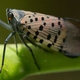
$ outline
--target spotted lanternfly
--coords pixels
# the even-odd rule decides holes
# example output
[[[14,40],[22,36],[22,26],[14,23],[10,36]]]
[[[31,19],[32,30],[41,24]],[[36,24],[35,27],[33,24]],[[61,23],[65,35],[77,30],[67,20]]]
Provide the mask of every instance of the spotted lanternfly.
[[[39,69],[40,69],[39,65],[38,65],[34,56],[33,53],[32,49],[29,47],[25,41],[26,40],[27,40],[34,45],[39,47],[45,50],[54,51],[60,52],[67,56],[72,56],[70,57],[74,56],[72,57],[79,56],[80,54],[80,27],[76,26],[75,26],[66,20],[72,20],[78,23],[79,22],[80,22],[79,20],[70,18],[61,18],[49,15],[27,11],[21,10],[11,9],[7,9],[6,12],[7,17],[8,21],[8,22],[10,25],[10,26],[5,23],[2,21],[0,21],[0,25],[2,25],[6,28],[12,31],[8,37],[6,39],[4,45],[3,56],[1,70],[2,72],[2,68],[4,63],[5,53],[6,45],[9,39],[10,39],[13,35],[15,39],[15,35],[17,32],[22,41],[25,45],[30,51],[34,60],[35,63],[38,68]],[[17,48],[17,44],[16,42],[16,46]],[[35,43],[38,42],[38,44]]]

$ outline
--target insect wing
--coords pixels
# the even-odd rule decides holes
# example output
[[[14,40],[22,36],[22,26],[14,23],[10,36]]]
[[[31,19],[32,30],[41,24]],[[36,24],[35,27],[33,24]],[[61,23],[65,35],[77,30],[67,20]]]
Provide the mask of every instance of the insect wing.
[[[19,28],[21,28],[21,31],[22,29],[24,33],[28,35],[26,36],[30,36],[28,37],[32,40],[38,41],[36,42],[43,44],[41,45],[48,49],[51,50],[59,51],[61,48],[62,43],[63,45],[63,41],[66,36],[66,29],[64,24],[63,23],[63,19],[62,18],[60,19],[56,17],[48,15],[37,13],[31,13],[33,12],[29,13],[28,11],[29,14],[28,14],[21,20],[21,24],[25,24]]]
[[[65,55],[72,56],[80,56],[80,25],[77,24],[80,24],[80,23],[76,23],[76,25],[74,25],[74,24],[67,21],[66,21],[64,22],[66,27],[67,27],[67,31],[66,34],[67,35],[63,49],[66,51],[65,54]]]
[[[41,44],[42,47],[48,50],[53,51],[51,50],[61,52],[68,56],[79,56],[80,54],[80,36],[79,34],[80,30],[78,28],[67,21],[63,20],[65,19],[55,17],[53,16],[43,14],[30,12],[27,12],[23,11],[27,14],[21,19],[20,23],[21,21],[21,24],[25,24],[19,28],[24,32],[24,34],[27,36],[33,41],[34,44],[36,40],[39,44]]]

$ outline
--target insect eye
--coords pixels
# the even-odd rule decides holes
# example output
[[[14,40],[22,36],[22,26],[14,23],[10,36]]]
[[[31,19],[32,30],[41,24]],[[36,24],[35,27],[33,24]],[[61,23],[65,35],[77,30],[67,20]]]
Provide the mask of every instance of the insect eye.
[[[13,13],[8,13],[8,20],[11,21],[12,20],[14,16]]]

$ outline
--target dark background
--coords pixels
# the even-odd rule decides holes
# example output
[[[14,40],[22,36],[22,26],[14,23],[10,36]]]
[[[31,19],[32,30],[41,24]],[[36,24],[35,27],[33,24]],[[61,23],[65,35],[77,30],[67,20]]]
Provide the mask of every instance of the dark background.
[[[0,19],[7,23],[6,14],[5,10],[7,9],[5,8],[12,8],[24,10],[38,12],[52,15],[60,17],[70,17],[80,19],[80,0],[0,0]],[[58,77],[60,77],[58,80],[62,80],[63,76],[64,76],[64,79],[63,80],[67,78],[67,80],[76,80],[77,77],[77,80],[78,80],[77,75],[78,75],[80,74],[79,70],[78,72],[74,73],[76,72],[72,72],[71,76],[72,74],[74,77],[70,77],[70,75],[67,74],[69,73],[63,73],[65,74],[60,76],[59,76],[59,72],[58,74],[53,74],[53,76],[57,76],[55,77],[51,77],[52,78],[55,80],[57,80],[57,78]],[[7,30],[1,26],[0,27],[0,44],[3,44],[5,39],[8,35],[8,34],[11,32]],[[13,42],[12,38],[9,42],[9,43],[13,43]],[[20,42],[19,40],[18,38],[18,42]],[[32,80],[34,79],[29,79]],[[80,80],[80,76],[79,79]],[[50,79],[50,76],[49,78]],[[48,80],[48,77],[47,79]]]

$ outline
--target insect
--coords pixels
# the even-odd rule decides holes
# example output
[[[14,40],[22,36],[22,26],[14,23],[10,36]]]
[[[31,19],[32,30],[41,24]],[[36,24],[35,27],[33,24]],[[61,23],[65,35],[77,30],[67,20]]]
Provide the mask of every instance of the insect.
[[[40,68],[36,60],[32,50],[27,44],[25,40],[27,40],[34,45],[42,48],[46,50],[53,51],[55,51],[63,53],[64,55],[73,57],[78,56],[80,55],[80,27],[76,26],[75,26],[66,20],[72,20],[78,23],[80,23],[80,21],[76,19],[70,18],[61,18],[49,15],[33,12],[21,10],[11,9],[7,8],[9,9],[6,9],[6,13],[9,25],[0,20],[0,25],[1,25],[6,28],[10,30],[11,30],[11,32],[7,38],[6,39],[4,44],[3,55],[1,69],[0,71],[2,71],[2,68],[4,64],[4,60],[5,56],[6,45],[9,39],[10,39],[13,35],[15,39],[15,35],[17,32],[19,36],[22,41],[25,45],[30,51],[34,60],[35,63],[39,70]],[[17,41],[16,43],[16,49],[17,47]],[[36,43],[37,41],[38,43],[38,44]]]

